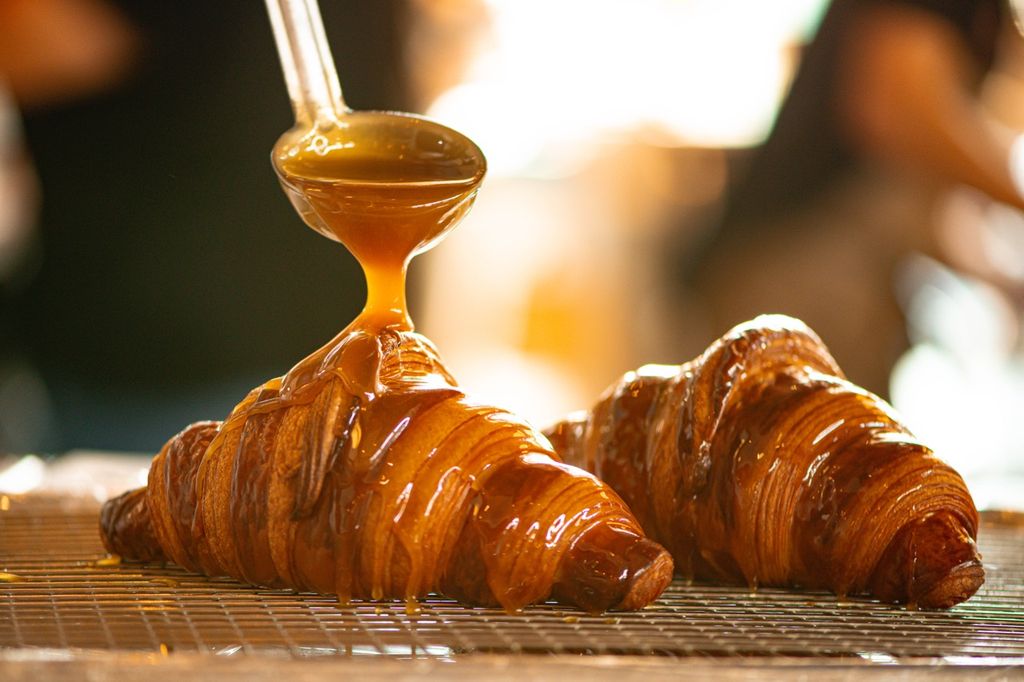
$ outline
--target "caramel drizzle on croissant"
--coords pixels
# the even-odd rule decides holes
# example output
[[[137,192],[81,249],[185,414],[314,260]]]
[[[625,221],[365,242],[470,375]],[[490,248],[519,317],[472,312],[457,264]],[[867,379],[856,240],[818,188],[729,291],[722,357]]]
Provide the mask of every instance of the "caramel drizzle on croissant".
[[[983,582],[984,574],[975,543],[979,516],[961,477],[908,432],[885,401],[847,381],[819,338],[801,322],[784,316],[762,316],[729,332],[695,360],[680,366],[649,366],[628,374],[611,387],[590,412],[578,414],[546,431],[563,459],[595,473],[624,497],[647,532],[671,551],[681,575],[710,581],[829,589],[841,596],[866,593],[885,600],[941,609],[969,598]]]
[[[342,603],[354,598],[416,598],[439,591],[471,604],[499,604],[511,612],[551,596],[591,611],[640,608],[656,598],[672,578],[672,560],[665,550],[647,538],[618,495],[590,474],[559,462],[542,435],[502,409],[473,403],[456,386],[427,339],[409,331],[356,329],[346,332],[284,376],[253,390],[224,421],[195,423],[170,440],[152,462],[147,487],[111,500],[102,510],[101,529],[107,549],[132,559],[170,561],[209,575],[229,575],[251,583],[337,594]]]

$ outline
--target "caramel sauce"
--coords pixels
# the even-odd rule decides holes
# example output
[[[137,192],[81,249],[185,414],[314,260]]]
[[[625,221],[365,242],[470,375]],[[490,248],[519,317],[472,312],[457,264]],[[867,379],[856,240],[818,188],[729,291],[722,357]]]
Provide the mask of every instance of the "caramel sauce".
[[[361,264],[367,280],[367,302],[361,314],[334,339],[295,365],[286,375],[255,388],[224,421],[194,424],[169,442],[151,467],[148,494],[155,510],[152,529],[170,560],[211,575],[228,574],[256,584],[283,585],[336,594],[341,605],[356,599],[405,599],[408,614],[417,612],[416,599],[435,590],[472,603],[499,604],[511,612],[552,595],[597,612],[611,607],[636,608],[649,602],[671,578],[671,560],[662,548],[645,538],[621,500],[589,474],[559,462],[544,437],[503,409],[477,404],[460,391],[429,340],[415,333],[406,307],[405,278],[409,259],[436,244],[469,209],[485,171],[484,157],[473,143],[451,130],[417,117],[378,113],[348,114],[332,129],[285,133],[272,154],[283,187],[305,222],[316,231],[345,245]],[[137,493],[105,509],[104,529],[114,545],[124,541],[136,556],[154,543],[133,528],[147,519]]]
[[[134,559],[166,559],[209,575],[230,575],[253,583],[335,593],[342,605],[357,599],[405,599],[407,613],[416,613],[418,597],[438,591],[465,602],[516,610],[550,596],[592,611],[640,608],[654,599],[669,582],[673,565],[667,551],[646,538],[621,499],[592,475],[561,463],[543,436],[507,411],[474,402],[459,389],[429,340],[415,332],[406,306],[405,278],[409,260],[438,242],[470,208],[486,168],[483,156],[473,142],[444,127],[411,115],[353,112],[328,129],[287,132],[273,149],[274,166],[289,198],[310,228],[346,246],[362,266],[368,286],[365,309],[345,330],[283,375],[252,390],[223,422],[194,423],[169,441],[153,461],[147,488],[129,492],[104,505],[101,522],[105,545]]]
[[[113,554],[97,560],[92,564],[97,567],[111,567],[120,565],[122,559],[119,555]]]
[[[239,426],[250,415],[272,412],[287,404],[307,402],[314,397],[323,381],[332,376],[342,379],[349,391],[370,400],[382,390],[378,377],[381,351],[378,336],[383,330],[410,332],[414,329],[406,304],[406,274],[410,259],[437,244],[471,207],[487,167],[481,150],[467,138],[434,122],[411,115],[379,112],[351,112],[330,129],[294,130],[284,134],[272,150],[273,165],[286,194],[306,224],[322,235],[343,244],[360,263],[367,285],[367,301],[361,314],[330,342],[298,363],[283,378],[270,380],[235,408],[217,438]],[[442,382],[455,383],[441,367]],[[428,381],[433,367],[418,377]]]

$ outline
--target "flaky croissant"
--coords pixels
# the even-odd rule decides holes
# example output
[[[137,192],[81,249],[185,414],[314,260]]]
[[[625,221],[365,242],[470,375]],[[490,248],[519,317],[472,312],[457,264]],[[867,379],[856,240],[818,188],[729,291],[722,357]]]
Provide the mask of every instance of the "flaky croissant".
[[[668,547],[682,576],[711,581],[829,589],[841,596],[861,594],[927,608],[946,608],[969,598],[985,580],[975,542],[979,516],[961,477],[910,434],[883,400],[849,383],[818,337],[801,322],[784,316],[762,316],[727,333],[696,359],[681,366],[650,366],[628,374],[611,387],[589,413],[576,414],[546,431],[564,461],[587,468],[618,491],[651,537]]]
[[[167,560],[209,575],[229,575],[251,583],[337,594],[343,603],[354,598],[402,598],[410,600],[437,591],[471,604],[500,605],[510,611],[550,597],[593,611],[640,608],[656,598],[672,578],[672,560],[664,549],[646,537],[620,498],[592,475],[559,462],[542,436],[504,410],[472,403],[457,387],[428,341],[413,332],[348,332],[282,379],[273,380],[252,391],[225,421],[193,424],[167,443],[152,463],[147,486],[109,501],[102,510],[101,531],[107,550],[134,560]]]

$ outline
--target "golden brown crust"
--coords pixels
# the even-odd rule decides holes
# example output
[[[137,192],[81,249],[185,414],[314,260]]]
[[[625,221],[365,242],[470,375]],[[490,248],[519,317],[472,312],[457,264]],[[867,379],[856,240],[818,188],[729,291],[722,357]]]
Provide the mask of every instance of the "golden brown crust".
[[[841,595],[868,593],[888,601],[914,603],[923,607],[947,607],[971,596],[982,583],[984,574],[974,542],[978,521],[977,512],[961,478],[907,431],[883,400],[847,382],[819,338],[799,321],[780,316],[764,316],[732,330],[693,362],[677,367],[649,367],[627,375],[610,389],[588,415],[577,415],[547,431],[566,461],[588,468],[616,489],[633,509],[646,531],[670,550],[681,575],[706,580],[829,589]]]

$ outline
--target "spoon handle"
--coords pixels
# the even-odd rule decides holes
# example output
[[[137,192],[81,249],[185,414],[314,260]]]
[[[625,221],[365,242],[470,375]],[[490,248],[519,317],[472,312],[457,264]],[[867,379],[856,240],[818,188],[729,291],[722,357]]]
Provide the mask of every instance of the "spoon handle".
[[[340,84],[325,33],[317,0],[265,0],[296,120],[296,126],[306,128],[327,127],[337,122],[338,116],[348,110],[343,100]]]

